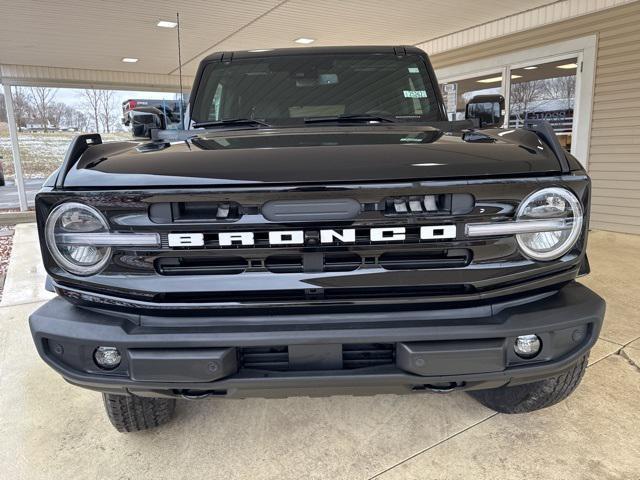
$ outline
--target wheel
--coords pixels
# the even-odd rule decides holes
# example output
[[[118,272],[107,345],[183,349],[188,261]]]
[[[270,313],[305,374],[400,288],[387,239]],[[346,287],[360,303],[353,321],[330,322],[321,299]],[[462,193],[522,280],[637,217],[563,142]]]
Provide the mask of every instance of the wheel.
[[[512,386],[506,386],[495,389],[487,390],[470,391],[469,394],[482,404],[498,412],[511,414],[530,412],[551,406],[567,398],[578,386],[587,367],[588,353],[577,361],[572,367],[557,375],[534,383]]]
[[[107,394],[103,394],[103,400],[108,417],[113,426],[120,432],[129,432],[140,431],[156,427],[167,422],[172,418],[175,407],[175,399],[153,398]]]

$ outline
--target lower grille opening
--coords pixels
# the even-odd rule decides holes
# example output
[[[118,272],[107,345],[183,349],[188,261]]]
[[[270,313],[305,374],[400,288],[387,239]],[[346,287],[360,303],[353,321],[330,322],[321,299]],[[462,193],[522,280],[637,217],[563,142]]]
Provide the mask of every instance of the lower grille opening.
[[[358,269],[362,263],[362,259],[358,254],[346,253],[336,253],[334,254],[325,254],[321,256],[313,255],[275,255],[267,257],[264,263],[266,269],[273,273],[301,273],[307,271],[340,272],[345,271],[352,271]]]
[[[239,349],[240,364],[242,368],[275,371],[285,371],[289,369],[288,354],[288,346],[271,346],[269,347],[245,347]]]
[[[345,253],[343,254],[326,254],[324,257],[324,266],[323,271],[328,272],[333,272],[352,271],[358,269],[362,263],[362,259],[360,255],[357,254]]]
[[[342,353],[343,363],[343,369],[351,369],[371,367],[376,366],[393,364],[395,360],[395,351],[394,344],[377,344],[344,344]]]
[[[387,344],[375,343],[365,344],[342,344],[342,369],[347,370],[395,364],[395,345],[391,343]],[[244,347],[239,349],[239,357],[241,368],[270,371],[295,371],[296,369],[290,367],[288,346],[267,346],[265,347]]]
[[[273,273],[300,273],[304,271],[304,268],[302,256],[290,255],[274,255],[266,258],[265,263],[265,268]]]
[[[161,258],[156,261],[156,270],[163,275],[219,275],[242,274],[246,269],[249,263],[244,258],[237,256],[224,257],[192,258],[193,257]]]
[[[380,266],[388,270],[408,270],[438,268],[449,268],[464,267],[469,264],[471,258],[470,251],[463,249],[455,249],[447,251],[407,252],[388,252],[381,255],[378,262]]]

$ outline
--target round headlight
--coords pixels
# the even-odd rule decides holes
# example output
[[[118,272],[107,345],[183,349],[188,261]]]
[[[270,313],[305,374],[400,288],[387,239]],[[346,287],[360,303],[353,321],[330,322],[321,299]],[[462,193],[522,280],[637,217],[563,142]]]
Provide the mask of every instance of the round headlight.
[[[524,255],[536,260],[551,260],[559,258],[572,248],[580,236],[583,224],[583,210],[580,202],[573,193],[563,188],[554,187],[540,190],[527,197],[521,204],[516,215],[518,221],[535,220],[561,220],[562,229],[519,234],[515,236]]]
[[[48,248],[55,261],[65,270],[71,273],[83,276],[97,274],[108,262],[112,250],[108,247],[98,247],[89,243],[85,244],[77,240],[82,238],[82,234],[108,232],[109,228],[107,221],[100,212],[93,208],[83,204],[71,202],[57,206],[50,214],[45,225],[45,235]],[[74,241],[67,241],[71,236]]]

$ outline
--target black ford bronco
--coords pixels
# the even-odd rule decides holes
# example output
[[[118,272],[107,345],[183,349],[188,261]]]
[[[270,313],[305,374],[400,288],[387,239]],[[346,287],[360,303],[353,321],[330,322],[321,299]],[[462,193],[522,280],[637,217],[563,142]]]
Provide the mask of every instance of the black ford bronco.
[[[591,183],[581,164],[561,147],[547,123],[527,123],[523,129],[502,129],[504,100],[500,95],[475,98],[467,104],[467,120],[449,122],[428,55],[413,47],[332,47],[220,53],[208,56],[199,67],[188,108],[188,129],[172,140],[158,129],[149,140],[103,143],[98,134],[80,135],[72,142],[63,163],[37,196],[36,208],[43,259],[56,297],[31,315],[30,324],[37,350],[44,360],[72,384],[102,392],[108,416],[118,431],[135,431],[158,425],[170,419],[177,398],[447,392],[465,390],[489,408],[508,413],[528,412],[554,404],[568,396],[579,384],[603,321],[605,301],[574,280],[590,271],[586,253]]]

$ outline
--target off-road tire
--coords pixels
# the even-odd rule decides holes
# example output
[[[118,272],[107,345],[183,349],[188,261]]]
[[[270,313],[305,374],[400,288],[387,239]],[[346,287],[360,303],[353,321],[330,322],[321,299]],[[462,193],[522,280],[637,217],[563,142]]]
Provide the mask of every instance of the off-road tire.
[[[175,407],[175,399],[155,398],[109,394],[103,394],[103,399],[108,418],[112,424],[118,431],[122,433],[140,431],[156,427],[167,422],[172,418]]]
[[[495,389],[486,390],[470,391],[469,394],[485,406],[498,412],[511,414],[531,412],[551,406],[565,399],[577,388],[586,370],[588,359],[588,353],[577,361],[572,367],[557,375],[532,383],[513,386],[506,386]]]

